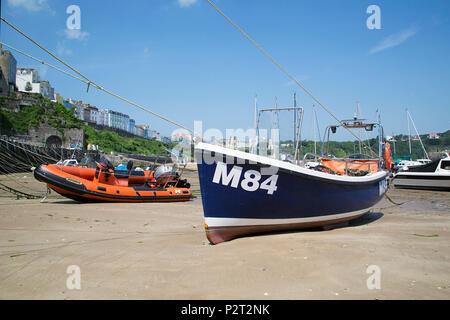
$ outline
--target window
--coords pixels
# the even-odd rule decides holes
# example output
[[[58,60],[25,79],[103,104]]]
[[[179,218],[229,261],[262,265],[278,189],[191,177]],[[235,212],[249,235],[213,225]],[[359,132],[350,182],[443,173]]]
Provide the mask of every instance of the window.
[[[441,169],[448,170],[450,170],[450,161],[442,161],[441,164]]]

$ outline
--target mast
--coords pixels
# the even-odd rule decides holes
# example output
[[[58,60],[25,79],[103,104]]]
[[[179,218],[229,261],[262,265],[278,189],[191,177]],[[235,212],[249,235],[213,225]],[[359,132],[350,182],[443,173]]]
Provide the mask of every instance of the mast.
[[[379,167],[381,170],[382,149],[384,147],[382,146],[383,138],[383,132],[380,124],[381,122],[380,114],[377,109],[377,122],[379,133],[379,159],[378,164],[379,162]]]
[[[294,92],[294,111],[293,109],[294,115],[294,137],[293,146],[297,145],[296,144],[296,113],[297,113],[295,108],[297,107],[296,98],[296,92]]]
[[[406,108],[407,121],[408,125],[408,129],[409,143],[409,149],[410,155],[409,153],[410,159],[411,161],[412,159],[412,155],[411,140],[411,136],[409,120],[408,115],[408,109]]]
[[[273,158],[275,159],[279,159],[280,155],[280,139],[279,124],[278,105],[277,97],[275,97],[275,110],[276,110],[273,114],[273,127],[276,131],[278,134],[278,141],[276,142],[272,136],[271,138],[272,144]]]
[[[278,124],[277,126],[278,118],[277,120],[278,116],[277,112],[276,110],[273,114],[273,128],[279,129],[278,128]],[[275,95],[275,110],[279,109],[278,108],[277,98]]]
[[[414,121],[411,116],[409,112],[408,111],[407,109],[407,114],[411,120],[412,123],[418,137],[423,150],[425,155],[428,160],[429,158],[428,153],[427,153],[425,148],[420,137],[420,135],[415,125]]]
[[[360,128],[358,128],[358,133],[359,149],[359,153],[362,154],[361,144],[360,133]],[[359,107],[359,101],[355,102],[357,103],[357,116],[358,120],[360,118]]]
[[[255,93],[254,102],[254,120],[255,134],[256,136],[257,120],[257,96]]]
[[[394,132],[392,132],[392,138],[394,139],[392,139],[394,151],[394,158],[396,158],[396,148],[395,144],[396,140],[395,139]]]
[[[315,106],[313,103],[313,118],[314,116],[313,120],[314,136],[314,152],[315,156],[317,154],[316,143],[316,123],[315,118],[316,120],[316,113]]]
[[[256,154],[258,153],[258,142],[259,138],[258,129],[258,121],[257,100],[257,94],[255,94],[254,103],[254,121],[255,133],[254,140],[253,153]]]

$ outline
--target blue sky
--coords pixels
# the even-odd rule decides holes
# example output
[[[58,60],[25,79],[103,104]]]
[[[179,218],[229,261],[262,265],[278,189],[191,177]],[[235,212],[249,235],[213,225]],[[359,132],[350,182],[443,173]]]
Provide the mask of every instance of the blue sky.
[[[38,42],[102,86],[192,129],[194,120],[203,120],[203,128],[245,128],[253,127],[253,100],[257,93],[260,107],[272,107],[276,95],[280,106],[292,106],[292,93],[296,91],[298,104],[305,107],[303,137],[312,138],[312,106],[314,101],[273,65],[204,0],[65,1],[59,0],[2,0],[2,15],[30,35]],[[295,0],[214,0],[215,4],[266,50],[339,118],[346,119],[353,115],[358,100],[363,117],[374,119],[376,110],[380,110],[386,134],[407,133],[405,107],[409,109],[420,133],[441,132],[450,129],[450,0],[373,1],[351,0],[340,1],[326,0],[307,1]],[[163,134],[170,135],[175,127],[93,88],[87,94],[85,85],[15,53],[19,67],[38,67],[42,79],[48,79],[61,96],[79,99],[102,108],[111,108],[128,114],[139,123],[146,123]],[[57,63],[2,22],[0,40],[53,64]],[[77,4],[81,10],[81,29],[73,34],[66,31],[67,6]],[[381,30],[368,30],[366,22],[370,15],[365,11],[369,5],[378,5],[381,11]],[[335,121],[323,111],[318,109],[320,128]]]

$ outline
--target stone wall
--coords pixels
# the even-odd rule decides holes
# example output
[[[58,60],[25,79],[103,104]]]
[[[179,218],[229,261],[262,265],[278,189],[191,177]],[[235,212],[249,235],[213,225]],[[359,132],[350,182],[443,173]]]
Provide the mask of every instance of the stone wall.
[[[42,124],[37,128],[30,128],[28,132],[28,136],[20,137],[22,141],[33,145],[37,145],[51,147],[52,145],[55,147],[60,147],[68,149],[74,144],[78,144],[80,146],[84,146],[85,142],[84,131],[81,129],[71,128],[73,129],[65,129],[64,134],[59,131],[55,128],[46,124]],[[56,146],[55,144],[60,144],[60,146]]]
[[[42,104],[42,100],[33,96],[34,95],[27,93],[17,92],[12,96],[6,96],[2,98],[2,99],[8,110],[16,112],[19,112],[21,107],[26,106],[36,105],[40,105]]]

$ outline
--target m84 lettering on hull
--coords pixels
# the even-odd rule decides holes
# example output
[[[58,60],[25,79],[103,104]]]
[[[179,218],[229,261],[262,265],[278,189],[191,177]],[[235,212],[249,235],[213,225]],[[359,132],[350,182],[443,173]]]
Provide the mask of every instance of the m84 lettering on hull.
[[[263,190],[267,190],[267,195],[272,195],[277,189],[278,175],[271,175],[266,179],[260,183],[262,176],[260,172],[255,170],[246,170],[244,173],[242,167],[234,165],[228,173],[226,164],[222,162],[218,162],[215,170],[212,182],[214,183],[221,184],[225,186],[229,186],[233,188],[237,188],[239,187],[249,192],[253,192],[259,189]],[[244,178],[241,180],[242,173]]]

